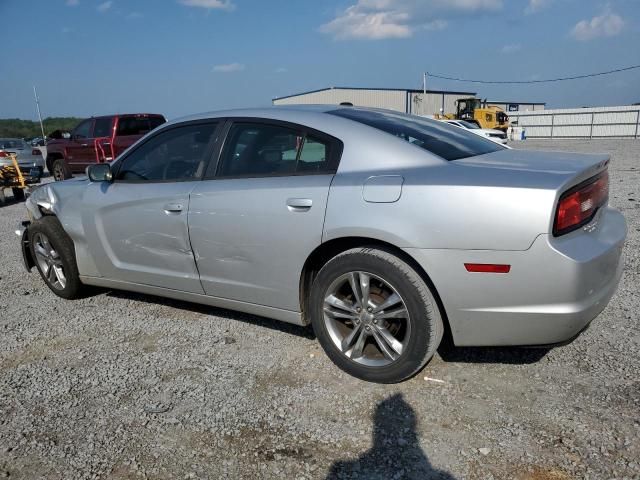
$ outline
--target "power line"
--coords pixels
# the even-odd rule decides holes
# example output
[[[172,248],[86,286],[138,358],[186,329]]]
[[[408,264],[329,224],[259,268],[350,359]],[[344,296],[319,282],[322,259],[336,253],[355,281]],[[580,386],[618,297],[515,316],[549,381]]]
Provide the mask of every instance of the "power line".
[[[563,81],[581,79],[607,75],[631,70],[640,68],[640,64],[608,71],[582,75],[540,80],[516,81],[518,80],[508,81],[499,81],[483,80],[465,79],[431,73],[427,73],[428,76],[441,79],[463,82],[485,84],[525,84],[546,83]]]

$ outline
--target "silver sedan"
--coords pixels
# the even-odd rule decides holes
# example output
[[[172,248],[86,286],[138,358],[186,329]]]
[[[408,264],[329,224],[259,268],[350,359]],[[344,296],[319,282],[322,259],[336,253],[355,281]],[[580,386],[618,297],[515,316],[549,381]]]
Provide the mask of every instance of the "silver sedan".
[[[53,292],[63,298],[76,298],[86,285],[135,291],[233,309],[301,325],[311,324],[325,352],[341,368],[359,378],[377,382],[398,382],[415,374],[431,359],[446,331],[459,346],[546,345],[572,340],[602,311],[615,291],[622,271],[621,250],[627,232],[623,215],[608,206],[608,156],[515,151],[445,123],[388,111],[334,106],[308,106],[218,112],[188,117],[163,125],[136,143],[111,164],[90,165],[87,177],[40,186],[26,202],[30,219],[19,231],[26,268],[36,267]]]
[[[45,164],[42,154],[39,149],[28,144],[24,140],[16,138],[0,138],[0,167],[12,165],[10,155],[15,154],[21,171],[27,175],[33,170],[37,170],[42,176]]]

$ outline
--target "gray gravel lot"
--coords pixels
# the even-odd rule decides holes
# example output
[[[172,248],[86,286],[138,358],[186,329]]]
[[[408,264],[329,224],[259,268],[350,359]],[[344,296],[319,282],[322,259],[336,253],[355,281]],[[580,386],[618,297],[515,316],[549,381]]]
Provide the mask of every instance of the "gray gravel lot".
[[[611,153],[611,204],[624,212],[629,225],[625,273],[618,294],[589,330],[571,344],[551,351],[519,349],[445,349],[416,377],[399,385],[385,386],[365,383],[345,375],[326,358],[309,330],[248,315],[130,293],[99,291],[80,301],[64,301],[54,296],[35,273],[24,273],[13,228],[23,217],[24,205],[12,203],[0,210],[0,478],[151,478],[170,479],[193,478],[403,478],[559,480],[570,479],[640,479],[640,294],[640,141],[624,140],[581,141],[529,141],[515,148]]]

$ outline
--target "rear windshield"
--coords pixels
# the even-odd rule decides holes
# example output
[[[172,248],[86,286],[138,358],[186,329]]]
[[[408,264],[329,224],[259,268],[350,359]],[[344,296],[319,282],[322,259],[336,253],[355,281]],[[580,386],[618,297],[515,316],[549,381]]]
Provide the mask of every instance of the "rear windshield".
[[[118,136],[139,135],[143,135],[166,122],[166,120],[161,116],[135,117],[123,117],[119,118],[118,123],[117,134]]]
[[[19,139],[0,139],[0,149],[24,149],[26,148],[26,144],[23,140]]]
[[[501,145],[459,128],[445,123],[414,116],[386,111],[364,110],[345,108],[327,112],[334,115],[353,120],[393,135],[430,152],[446,160],[455,160],[484,154],[505,149]]]

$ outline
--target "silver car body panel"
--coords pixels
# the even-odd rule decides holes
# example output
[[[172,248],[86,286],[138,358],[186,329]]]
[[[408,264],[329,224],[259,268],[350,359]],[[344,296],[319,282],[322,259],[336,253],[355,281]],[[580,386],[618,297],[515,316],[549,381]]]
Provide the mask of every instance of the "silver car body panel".
[[[310,175],[255,178],[204,180],[192,191],[189,213],[189,226],[192,244],[203,287],[206,294],[294,311],[300,311],[299,290],[302,267],[309,255],[321,242],[327,199],[333,175]],[[297,206],[304,203],[310,206]]]
[[[579,332],[603,309],[616,287],[622,268],[621,249],[627,232],[624,218],[614,209],[603,207],[589,225],[557,238],[551,235],[557,202],[562,192],[607,168],[608,156],[509,150],[504,148],[492,153],[449,162],[403,140],[357,122],[325,113],[336,106],[225,111],[188,117],[165,124],[152,134],[186,121],[217,118],[250,117],[286,121],[316,129],[343,141],[344,147],[337,174],[233,179],[220,178],[184,183],[127,184],[93,184],[84,178],[38,187],[26,203],[34,219],[45,209],[58,216],[75,245],[79,271],[85,283],[143,292],[223,307],[302,324],[300,282],[305,260],[323,243],[356,237],[385,243],[405,251],[424,271],[437,290],[457,345],[515,345],[558,343]],[[509,274],[469,273],[463,263],[495,263],[512,265]],[[179,216],[169,216],[162,207],[178,202],[187,206]],[[474,135],[452,125],[457,135]]]

